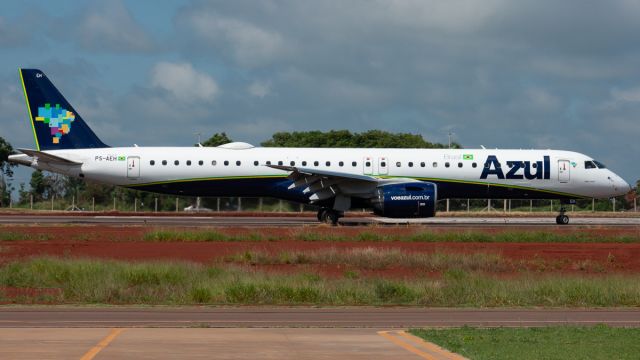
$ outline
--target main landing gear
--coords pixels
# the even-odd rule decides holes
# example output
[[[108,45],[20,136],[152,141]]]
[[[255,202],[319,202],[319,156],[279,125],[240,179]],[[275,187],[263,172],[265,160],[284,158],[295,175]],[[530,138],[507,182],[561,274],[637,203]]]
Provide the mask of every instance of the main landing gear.
[[[327,208],[321,208],[318,212],[317,216],[318,220],[324,223],[330,224],[334,226],[338,225],[338,220],[342,217],[344,217],[344,212],[331,209]]]
[[[566,209],[563,207],[561,207],[559,213],[559,214],[556,218],[556,223],[559,225],[565,225],[569,224],[569,218],[566,214],[565,216]]]

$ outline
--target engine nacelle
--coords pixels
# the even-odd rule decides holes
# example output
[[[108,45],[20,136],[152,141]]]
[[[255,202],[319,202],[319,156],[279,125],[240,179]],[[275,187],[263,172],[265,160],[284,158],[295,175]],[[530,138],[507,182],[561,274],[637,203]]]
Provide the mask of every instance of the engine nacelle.
[[[396,218],[422,218],[435,216],[437,196],[437,184],[426,182],[412,182],[410,183],[392,184],[379,186],[376,190],[376,198],[372,199],[372,205],[376,214],[387,217]]]

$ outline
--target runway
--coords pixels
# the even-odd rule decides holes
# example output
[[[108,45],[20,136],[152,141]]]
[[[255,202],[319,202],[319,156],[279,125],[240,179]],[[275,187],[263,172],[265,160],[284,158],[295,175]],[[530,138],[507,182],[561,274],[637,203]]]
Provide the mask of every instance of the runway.
[[[571,324],[585,325],[606,324],[613,326],[640,326],[640,309],[498,309],[380,308],[368,307],[344,308],[222,307],[218,308],[198,307],[173,308],[169,307],[139,308],[121,307],[113,308],[63,307],[8,307],[0,308],[0,327],[20,328],[25,327],[182,327],[248,328],[291,327],[370,328],[444,327],[473,326],[507,326],[511,327]]]
[[[321,225],[314,216],[145,216],[110,216],[78,215],[0,215],[0,224],[95,224],[119,226],[128,225],[182,226],[193,227],[218,226],[233,226],[256,227],[270,226],[283,227],[297,227]],[[447,216],[419,219],[395,219],[365,216],[348,216],[340,220],[340,224],[345,226],[394,225],[415,225],[447,227],[484,226],[556,226],[554,217],[453,217]],[[640,217],[571,217],[571,223],[564,226],[599,226],[636,227],[640,226]]]

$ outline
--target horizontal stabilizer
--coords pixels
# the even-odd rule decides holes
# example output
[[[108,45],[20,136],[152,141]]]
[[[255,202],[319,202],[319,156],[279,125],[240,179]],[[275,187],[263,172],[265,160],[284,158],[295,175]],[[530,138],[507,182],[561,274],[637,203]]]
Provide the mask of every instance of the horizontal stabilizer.
[[[17,149],[21,152],[32,157],[33,158],[38,161],[55,164],[76,165],[81,165],[83,162],[78,162],[71,160],[58,156],[50,154],[40,151],[28,149]]]

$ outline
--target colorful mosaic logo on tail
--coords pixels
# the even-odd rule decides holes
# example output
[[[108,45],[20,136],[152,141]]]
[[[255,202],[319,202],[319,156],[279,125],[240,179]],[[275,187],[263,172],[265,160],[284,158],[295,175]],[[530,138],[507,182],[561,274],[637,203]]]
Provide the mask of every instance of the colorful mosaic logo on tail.
[[[63,108],[58,103],[53,108],[48,102],[42,107],[38,107],[38,115],[35,120],[48,124],[51,131],[52,139],[52,144],[59,144],[60,138],[70,132],[72,123],[75,119],[75,114]]]

